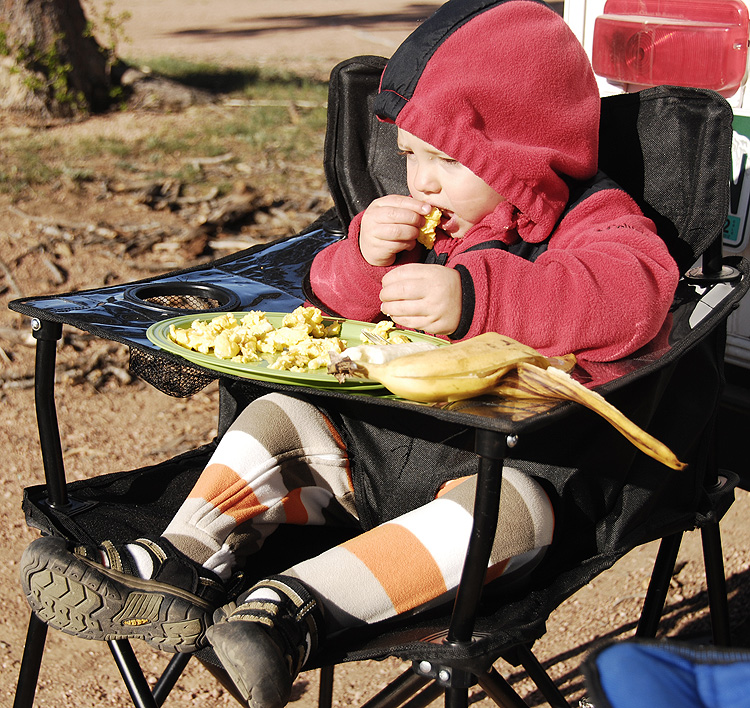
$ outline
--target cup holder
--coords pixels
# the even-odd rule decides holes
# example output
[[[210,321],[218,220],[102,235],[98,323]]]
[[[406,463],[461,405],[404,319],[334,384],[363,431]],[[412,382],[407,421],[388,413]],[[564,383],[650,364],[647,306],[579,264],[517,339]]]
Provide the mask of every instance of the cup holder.
[[[207,284],[174,281],[168,282],[147,284],[134,286],[125,292],[126,299],[139,305],[155,311],[162,312],[188,313],[210,311],[232,311],[238,309],[240,305],[240,301],[236,294],[229,290],[218,286]]]
[[[170,315],[239,310],[241,303],[236,294],[227,289],[209,284],[172,281],[136,285],[125,291],[124,296],[126,300],[150,311],[155,314]],[[131,373],[147,382],[159,390],[172,396],[183,397],[193,395],[218,377],[182,362],[175,362],[159,354],[131,346],[129,366]]]

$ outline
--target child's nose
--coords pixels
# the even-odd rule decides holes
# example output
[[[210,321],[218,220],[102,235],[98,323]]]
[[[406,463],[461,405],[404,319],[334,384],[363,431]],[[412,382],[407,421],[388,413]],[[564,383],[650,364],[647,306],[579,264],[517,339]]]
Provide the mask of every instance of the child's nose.
[[[416,190],[423,193],[437,193],[440,189],[440,183],[435,174],[435,172],[430,164],[417,166],[413,176],[413,183]]]

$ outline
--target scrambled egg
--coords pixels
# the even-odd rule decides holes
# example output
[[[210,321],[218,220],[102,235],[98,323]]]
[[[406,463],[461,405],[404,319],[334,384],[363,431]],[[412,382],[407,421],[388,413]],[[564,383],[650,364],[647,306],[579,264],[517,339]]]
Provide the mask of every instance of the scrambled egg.
[[[436,228],[439,224],[442,217],[442,211],[437,207],[433,207],[430,213],[425,218],[425,224],[419,229],[419,233],[417,237],[417,241],[422,244],[428,249],[433,248],[436,237]]]
[[[329,363],[328,353],[332,350],[340,352],[346,348],[346,342],[339,338],[342,323],[336,322],[328,326],[323,323],[324,317],[318,308],[301,306],[284,317],[280,328],[275,328],[267,318],[264,312],[252,311],[243,316],[239,322],[232,313],[222,315],[209,320],[194,320],[189,328],[181,329],[171,325],[168,336],[179,345],[203,354],[212,354],[220,359],[242,363],[251,363],[263,360],[269,361],[269,368],[299,372],[326,367]]]

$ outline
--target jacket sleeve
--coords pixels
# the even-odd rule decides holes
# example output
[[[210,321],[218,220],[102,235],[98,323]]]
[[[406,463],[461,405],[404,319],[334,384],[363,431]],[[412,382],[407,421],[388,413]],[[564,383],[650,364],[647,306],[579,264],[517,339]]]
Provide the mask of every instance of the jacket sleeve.
[[[534,263],[497,249],[473,251],[457,255],[451,265],[462,273],[465,309],[467,302],[473,305],[473,312],[464,312],[462,338],[474,336],[488,330],[498,331],[534,347],[547,355],[573,352],[592,361],[608,361],[626,356],[651,340],[659,331],[671,305],[679,276],[677,267],[651,221],[643,216],[631,197],[619,190],[605,190],[587,199],[564,218],[551,238],[547,249]]]
[[[330,314],[362,321],[373,321],[382,318],[380,297],[381,281],[386,272],[404,263],[419,260],[418,249],[400,254],[393,266],[379,267],[370,265],[361,254],[359,247],[359,234],[362,212],[352,220],[347,237],[325,248],[316,255],[311,266],[309,277],[309,285],[317,305]]]

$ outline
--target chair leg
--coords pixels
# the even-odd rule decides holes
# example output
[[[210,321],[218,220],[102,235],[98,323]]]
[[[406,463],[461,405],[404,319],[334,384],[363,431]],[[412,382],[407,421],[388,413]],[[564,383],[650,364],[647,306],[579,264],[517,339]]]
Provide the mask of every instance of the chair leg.
[[[719,524],[718,520],[702,527],[701,532],[705,569],[714,644],[718,646],[731,646],[731,640],[727,591],[722,548]]]
[[[30,618],[27,633],[14,702],[14,708],[32,708],[48,629],[48,625],[32,614]]]
[[[428,677],[421,676],[408,669],[395,679],[387,686],[363,705],[362,708],[394,708],[401,705],[407,700],[418,692],[432,680]]]
[[[636,637],[654,638],[664,609],[667,595],[678,554],[683,534],[680,532],[663,538],[660,544],[640,617],[635,633]]]
[[[527,645],[520,645],[515,648],[516,656],[528,675],[533,681],[547,700],[551,708],[570,708],[569,704],[564,696]]]
[[[227,673],[223,668],[203,659],[197,657],[199,661],[203,666],[232,697],[242,706],[247,706],[247,703],[239,692]]]
[[[108,644],[135,706],[139,708],[159,708],[157,703],[145,678],[131,646],[127,640],[109,640]]]
[[[425,688],[413,698],[402,706],[402,708],[425,708],[444,694],[445,690],[437,681],[434,681]]]
[[[320,667],[319,676],[319,691],[318,708],[331,708],[332,704],[334,671],[334,665],[329,666]]]
[[[485,692],[496,704],[502,708],[528,708],[527,705],[500,674],[493,667],[488,673],[477,676],[478,683]]]
[[[158,706],[162,705],[183,672],[191,657],[191,654],[183,653],[177,653],[171,659],[156,684],[153,690],[153,696]]]
[[[445,689],[445,699],[444,704],[445,708],[468,708],[468,688],[462,687],[450,687]]]

